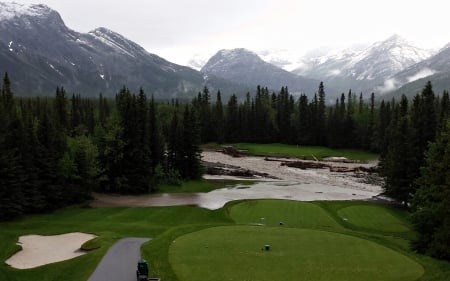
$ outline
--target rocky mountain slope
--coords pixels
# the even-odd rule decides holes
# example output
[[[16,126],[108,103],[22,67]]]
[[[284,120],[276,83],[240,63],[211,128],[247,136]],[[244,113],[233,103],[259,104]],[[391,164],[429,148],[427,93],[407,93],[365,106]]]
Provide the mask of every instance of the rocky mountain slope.
[[[450,44],[447,44],[434,55],[420,62],[415,64],[396,74],[390,77],[390,83],[395,90],[387,94],[387,97],[399,96],[402,94],[412,96],[421,91],[425,85],[427,81],[431,81],[436,94],[441,94],[445,90],[450,90]]]
[[[287,85],[291,93],[305,93],[311,95],[317,90],[319,84],[318,80],[305,78],[289,72],[264,61],[256,54],[248,50],[240,48],[241,49],[221,50],[209,59],[207,63],[202,67],[201,71],[208,75],[214,75],[231,81],[237,83],[252,85],[258,84],[274,90],[278,90]]]
[[[389,38],[381,42],[377,42],[363,50],[358,50],[348,49],[314,58],[310,58],[304,66],[293,71],[294,73],[315,78],[321,77],[328,86],[340,91],[347,91],[351,89],[356,92],[362,92],[369,95],[371,92],[382,93],[392,90],[390,82],[390,77],[412,65],[422,61],[431,56],[431,52],[414,46],[396,34]]]
[[[106,95],[113,96],[124,84],[135,92],[141,87],[148,93],[160,98],[186,97],[193,96],[206,85],[214,89],[220,87],[223,92],[241,90],[240,86],[216,77],[209,76],[206,80],[203,74],[190,68],[172,63],[156,55],[150,53],[137,44],[106,28],[98,28],[86,34],[73,31],[66,26],[58,13],[45,5],[27,5],[0,2],[0,73],[8,72],[12,80],[14,91],[20,95],[46,95],[53,94],[57,86],[64,86],[68,91],[90,96],[97,95],[101,92]]]

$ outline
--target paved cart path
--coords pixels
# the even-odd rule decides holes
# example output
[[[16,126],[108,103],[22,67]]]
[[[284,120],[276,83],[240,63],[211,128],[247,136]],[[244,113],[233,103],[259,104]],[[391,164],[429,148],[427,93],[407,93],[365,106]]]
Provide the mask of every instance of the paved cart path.
[[[115,243],[108,251],[101,261],[94,272],[88,280],[89,281],[136,281],[136,274],[137,262],[141,256],[140,253],[140,248],[142,244],[150,240],[150,238],[124,238]]]

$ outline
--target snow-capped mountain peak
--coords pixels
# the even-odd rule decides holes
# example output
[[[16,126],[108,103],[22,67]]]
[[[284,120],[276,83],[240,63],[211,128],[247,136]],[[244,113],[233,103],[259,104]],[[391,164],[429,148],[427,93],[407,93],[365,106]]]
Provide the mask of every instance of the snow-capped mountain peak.
[[[25,16],[34,16],[32,17],[41,16],[45,16],[52,12],[52,9],[45,5],[41,4],[23,4],[12,2],[0,2],[0,21],[8,20],[12,19],[16,17]]]
[[[264,61],[254,52],[241,48],[228,50],[221,50],[211,57],[203,67],[202,72],[208,75],[213,75],[237,83],[244,85],[261,85],[266,86],[271,89],[279,89],[284,86],[288,86],[292,93],[312,93],[317,87],[319,81],[298,76]]]
[[[398,35],[393,35],[385,40],[377,42],[362,50],[349,49],[340,51],[333,51],[325,55],[306,60],[306,66],[295,70],[292,72],[302,75],[324,80],[334,87],[344,84],[347,89],[351,89],[356,91],[369,92],[373,91],[376,85],[382,85],[388,78],[412,65],[430,57],[434,52],[422,49],[409,42]],[[342,87],[341,91],[346,91]],[[336,85],[332,84],[336,81]]]
[[[257,54],[249,50],[242,48],[238,48],[234,49],[223,49],[219,51],[212,57],[208,61],[203,67],[202,70],[203,72],[207,72],[213,69],[216,71],[219,71],[219,69],[228,69],[229,65],[244,64],[251,64],[263,62],[258,56]]]
[[[150,91],[156,96],[164,96],[168,93],[173,96],[188,94],[202,88],[203,84],[203,75],[193,70],[171,63],[156,55],[148,53],[145,49],[121,35],[106,28],[98,28],[88,33],[79,33],[67,27],[58,12],[44,5],[28,5],[0,2],[0,73],[7,72],[16,78],[15,86],[16,92],[28,95],[35,94],[47,94],[53,92],[57,85],[64,85],[65,88],[88,95],[96,95],[100,92],[106,95],[110,95],[125,84],[131,88],[142,87]]]

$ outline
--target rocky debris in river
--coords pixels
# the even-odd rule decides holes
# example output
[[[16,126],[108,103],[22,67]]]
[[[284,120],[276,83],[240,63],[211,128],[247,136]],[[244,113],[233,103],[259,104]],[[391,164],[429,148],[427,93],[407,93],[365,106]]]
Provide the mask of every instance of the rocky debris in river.
[[[221,150],[218,150],[221,152],[227,155],[229,155],[233,157],[239,157],[248,156],[248,151],[246,150],[239,150],[235,148],[232,146],[223,146]]]
[[[280,179],[270,175],[266,173],[263,173],[247,169],[242,168],[237,166],[230,165],[217,162],[213,163],[213,162],[202,161],[202,165],[203,165],[205,169],[205,173],[211,175],[220,175],[233,176],[251,178],[263,178]]]
[[[320,169],[331,168],[331,166],[327,164],[319,162],[298,161],[284,161],[279,165],[289,167],[298,168],[303,170],[308,169]]]
[[[361,161],[355,160],[351,160],[345,157],[326,157],[321,160],[327,162],[344,163],[358,163]]]
[[[285,166],[289,167],[298,168],[303,170],[310,169],[329,169],[330,172],[345,173],[366,173],[370,174],[377,173],[376,167],[370,167],[358,166],[352,167],[336,166],[321,162],[313,161],[315,162],[309,161],[303,161],[299,160],[295,161],[285,161],[267,158],[264,159],[267,161],[277,161],[281,162],[280,166]]]

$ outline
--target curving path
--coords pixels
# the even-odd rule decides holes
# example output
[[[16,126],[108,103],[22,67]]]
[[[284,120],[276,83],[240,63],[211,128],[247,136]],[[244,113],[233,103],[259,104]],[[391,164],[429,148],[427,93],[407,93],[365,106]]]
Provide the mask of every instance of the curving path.
[[[150,240],[150,238],[123,238],[114,244],[108,251],[99,264],[94,272],[88,280],[89,281],[136,281],[136,272],[137,262],[140,257],[140,248],[142,244]]]

